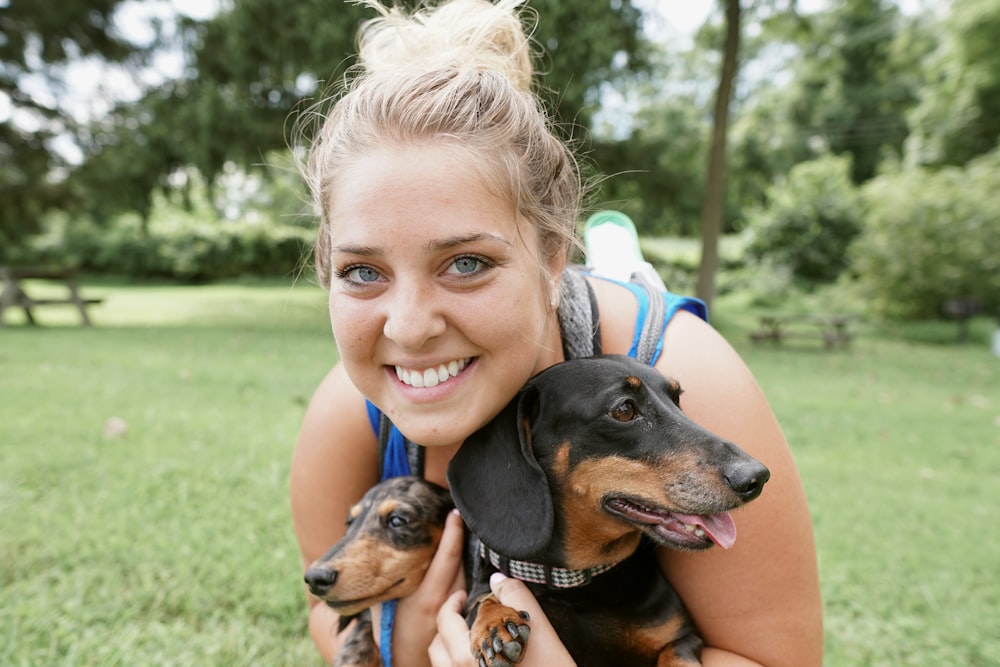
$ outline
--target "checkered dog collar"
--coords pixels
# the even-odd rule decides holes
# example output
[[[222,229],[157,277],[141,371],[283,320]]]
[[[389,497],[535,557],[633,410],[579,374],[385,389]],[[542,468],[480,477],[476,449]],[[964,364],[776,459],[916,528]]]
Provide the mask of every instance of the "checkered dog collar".
[[[507,576],[527,582],[546,585],[552,588],[563,589],[576,588],[590,584],[593,577],[601,574],[613,568],[616,564],[604,565],[582,570],[574,570],[510,559],[488,548],[481,542],[480,547],[480,555],[487,560],[496,568]]]

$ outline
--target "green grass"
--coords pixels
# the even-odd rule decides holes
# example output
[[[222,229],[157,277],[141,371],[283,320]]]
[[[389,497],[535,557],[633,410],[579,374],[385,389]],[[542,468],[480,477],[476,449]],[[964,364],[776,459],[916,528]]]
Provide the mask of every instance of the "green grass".
[[[0,338],[0,665],[320,665],[307,634],[298,560],[287,503],[288,463],[308,395],[334,359],[322,292],[311,286],[252,283],[189,287],[89,283],[86,291],[107,301],[92,311],[95,328],[81,329],[71,309],[39,310],[40,328],[22,326],[14,312]],[[982,343],[983,323],[973,345],[909,342],[869,327],[849,352],[825,353],[817,343],[778,348],[747,343],[752,314],[734,297],[715,304],[715,321],[746,357],[781,419],[800,466],[814,515],[826,612],[827,666],[1000,666],[1000,645],[995,628],[1000,601],[1000,535],[997,530],[1000,465],[1000,363]],[[125,437],[104,438],[104,423],[115,416],[129,425]]]
[[[825,353],[818,342],[792,349],[738,345],[766,391],[792,445],[806,485],[815,525],[825,606],[827,667],[872,666],[1000,666],[1000,637],[996,632],[996,611],[1000,606],[1000,534],[996,529],[1000,496],[1000,360],[991,356],[985,346],[927,345],[864,337],[848,352]]]
[[[307,286],[174,288],[164,287],[123,288],[98,285],[86,292],[108,297],[105,304],[93,310],[94,329],[77,328],[73,310],[39,309],[38,318],[51,324],[37,329],[14,326],[0,332],[0,557],[0,665],[319,665],[307,635],[298,561],[287,501],[288,463],[305,403],[334,357],[321,291]],[[106,419],[121,417],[129,426],[126,437],[107,439],[102,434]]]

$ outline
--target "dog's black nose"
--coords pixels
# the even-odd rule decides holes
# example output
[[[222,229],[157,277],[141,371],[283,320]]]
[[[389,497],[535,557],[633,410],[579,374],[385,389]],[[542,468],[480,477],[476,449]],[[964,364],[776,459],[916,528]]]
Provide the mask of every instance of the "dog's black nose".
[[[304,576],[304,581],[308,586],[312,594],[318,597],[322,597],[332,589],[336,582],[337,578],[337,571],[328,568],[317,566],[313,566],[308,569]]]
[[[730,487],[745,503],[759,496],[770,476],[769,470],[756,460],[733,467],[725,476],[725,480]]]

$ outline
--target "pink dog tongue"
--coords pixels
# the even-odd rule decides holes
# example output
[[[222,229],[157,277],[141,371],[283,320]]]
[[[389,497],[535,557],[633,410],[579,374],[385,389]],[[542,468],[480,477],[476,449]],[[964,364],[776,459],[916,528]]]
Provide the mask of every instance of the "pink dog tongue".
[[[731,515],[727,512],[713,514],[699,515],[692,515],[673,513],[675,517],[684,523],[701,527],[712,541],[721,548],[728,549],[732,547],[736,539],[736,527]]]

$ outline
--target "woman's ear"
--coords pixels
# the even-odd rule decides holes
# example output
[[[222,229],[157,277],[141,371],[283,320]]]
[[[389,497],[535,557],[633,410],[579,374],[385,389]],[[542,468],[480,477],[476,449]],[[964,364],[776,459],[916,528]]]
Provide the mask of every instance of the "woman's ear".
[[[565,253],[560,251],[555,253],[550,257],[546,259],[545,270],[545,274],[547,281],[548,302],[552,311],[557,311],[560,303],[562,276],[567,263]]]

